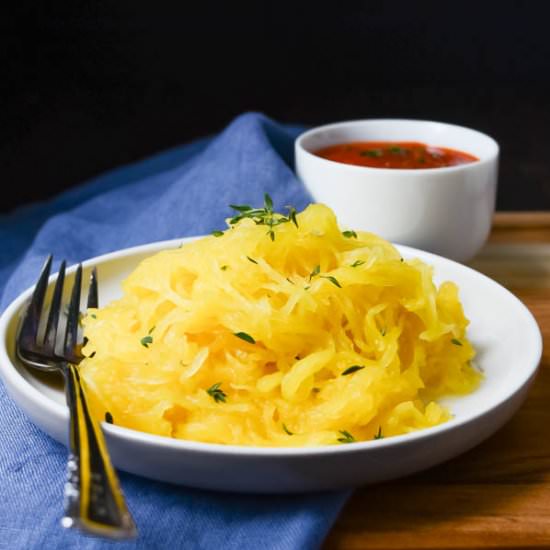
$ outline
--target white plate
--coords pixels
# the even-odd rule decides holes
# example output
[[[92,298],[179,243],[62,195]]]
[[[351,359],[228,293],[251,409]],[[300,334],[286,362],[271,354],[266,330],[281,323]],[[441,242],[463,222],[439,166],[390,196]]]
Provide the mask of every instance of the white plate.
[[[404,257],[417,257],[434,266],[436,283],[450,279],[458,284],[466,315],[471,321],[468,335],[478,352],[478,364],[484,369],[485,379],[480,388],[468,396],[445,400],[454,416],[448,423],[410,434],[366,442],[317,448],[266,448],[229,446],[177,440],[147,434],[108,424],[103,425],[114,465],[122,470],[153,479],[206,489],[256,493],[284,493],[349,488],[404,476],[430,467],[463,453],[491,435],[511,417],[523,401],[538,368],[542,350],[540,330],[530,312],[514,295],[489,278],[463,265],[444,258],[408,247],[397,246]],[[34,423],[56,440],[67,443],[68,411],[61,388],[53,386],[46,378],[28,370],[17,361],[14,351],[14,340],[20,313],[32,290],[28,288],[7,308],[0,319],[0,373],[9,394]],[[83,263],[85,270],[98,266],[101,305],[120,295],[120,282],[147,256],[165,248],[179,246],[186,238],[130,248],[98,257]]]

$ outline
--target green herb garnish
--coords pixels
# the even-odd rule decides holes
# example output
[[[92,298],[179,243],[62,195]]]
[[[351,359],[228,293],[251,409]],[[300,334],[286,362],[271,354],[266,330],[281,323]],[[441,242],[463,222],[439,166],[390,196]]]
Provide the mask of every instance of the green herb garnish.
[[[247,212],[254,209],[251,206],[247,205],[234,205],[232,204],[228,206],[232,207],[231,208],[240,212]]]
[[[220,266],[220,268],[222,271],[226,271],[227,270],[229,266],[227,265],[224,265]]]
[[[215,237],[220,237],[224,235],[224,233],[223,231],[215,230],[217,231],[213,231],[212,234]]]
[[[341,374],[343,376],[345,376],[353,373],[363,369],[365,368],[364,366],[356,365],[354,365],[344,370]]]
[[[317,276],[320,272],[320,265],[317,265],[314,269],[310,274],[309,277],[309,282],[315,276]]]
[[[245,257],[251,262],[255,264],[258,264],[258,262],[254,259],[248,256]]]
[[[224,391],[220,389],[221,383],[221,382],[213,385],[208,389],[206,391],[214,400],[217,403],[222,402],[226,402],[226,398],[227,396]]]
[[[461,341],[455,338],[453,338],[451,339],[451,343],[452,343],[457,346],[461,346],[463,345]]]
[[[140,342],[144,347],[148,348],[149,346],[149,345],[153,343],[153,338],[149,333],[148,335],[142,338],[141,338]]]
[[[350,266],[354,268],[364,264],[366,262],[362,260],[357,260]]]
[[[287,208],[289,211],[288,217],[291,222],[298,228],[297,216],[297,212],[295,208],[293,207],[288,206]]]
[[[272,199],[269,194],[264,193],[264,208],[253,208],[248,205],[230,205],[230,207],[240,213],[233,217],[228,221],[231,226],[246,218],[252,219],[258,225],[266,225],[268,229],[267,233],[273,242],[275,239],[274,227],[283,223],[287,223],[291,222],[298,227],[295,208],[291,207],[287,207],[289,214],[287,216],[274,212]]]
[[[335,277],[328,275],[322,275],[319,277],[327,279],[336,286],[340,288],[342,288],[341,284],[339,282]]]
[[[383,439],[384,435],[383,437],[381,426],[380,425],[378,431],[374,436],[373,440]]]
[[[114,424],[114,420],[112,415],[108,410],[105,414],[105,421],[110,424]]]
[[[361,151],[359,154],[362,156],[377,157],[381,157],[383,153],[382,152],[381,150],[377,149],[370,149],[372,150]]]
[[[244,332],[236,332],[238,333],[234,333],[234,335],[249,343],[254,344],[256,343],[255,339],[251,336],[248,334]]]
[[[343,437],[338,438],[337,441],[341,443],[352,443],[356,442],[356,440],[352,434],[345,430],[340,430],[339,432]]]
[[[355,231],[351,230],[347,230],[343,232],[342,231],[343,236],[347,238],[356,238],[357,240],[357,234]]]
[[[320,275],[321,279],[322,278],[328,279],[331,282],[336,286],[340,288],[341,288],[341,284],[339,282],[335,277],[328,275]],[[313,277],[318,276],[320,272],[320,265],[317,265],[314,269],[309,275],[309,281],[311,281]],[[306,291],[309,287],[309,285],[306,289]]]
[[[295,434],[289,430],[285,424],[286,423],[282,423],[283,430],[290,436],[291,436]]]

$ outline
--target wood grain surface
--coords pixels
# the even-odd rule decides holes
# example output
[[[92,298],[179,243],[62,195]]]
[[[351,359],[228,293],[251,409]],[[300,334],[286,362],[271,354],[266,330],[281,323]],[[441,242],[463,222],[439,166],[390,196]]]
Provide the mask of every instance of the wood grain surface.
[[[493,436],[471,451],[426,472],[403,479],[357,489],[341,513],[324,545],[325,550],[342,549],[397,549],[550,548],[550,351],[550,219],[550,212],[501,212],[496,214],[489,242],[469,265],[504,285],[523,301],[535,316],[543,334],[543,355],[539,372],[524,404],[509,422]]]

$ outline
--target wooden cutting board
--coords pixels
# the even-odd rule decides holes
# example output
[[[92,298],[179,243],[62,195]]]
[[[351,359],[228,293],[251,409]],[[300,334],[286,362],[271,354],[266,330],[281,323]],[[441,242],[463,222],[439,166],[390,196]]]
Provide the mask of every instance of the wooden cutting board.
[[[543,334],[543,355],[539,372],[524,404],[512,419],[492,437],[476,448],[453,460],[421,474],[356,490],[340,515],[324,545],[324,549],[409,549],[550,548],[550,354],[550,248],[550,212],[506,213],[496,213],[489,242],[469,265],[499,282],[522,300],[535,316]]]

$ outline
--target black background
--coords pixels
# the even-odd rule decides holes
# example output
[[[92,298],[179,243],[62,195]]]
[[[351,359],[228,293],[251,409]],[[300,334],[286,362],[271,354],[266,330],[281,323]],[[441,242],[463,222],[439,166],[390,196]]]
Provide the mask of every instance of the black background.
[[[259,111],[282,122],[312,125],[348,119],[376,117],[428,118],[474,127],[493,136],[502,145],[497,209],[550,210],[550,162],[548,153],[550,120],[550,2],[509,0],[448,2],[423,0],[304,3],[259,2],[246,6],[231,2],[176,3],[126,2],[18,3],[1,17],[0,176],[4,192],[0,210],[6,212],[30,200],[44,199],[114,167],[218,131],[243,111]]]

